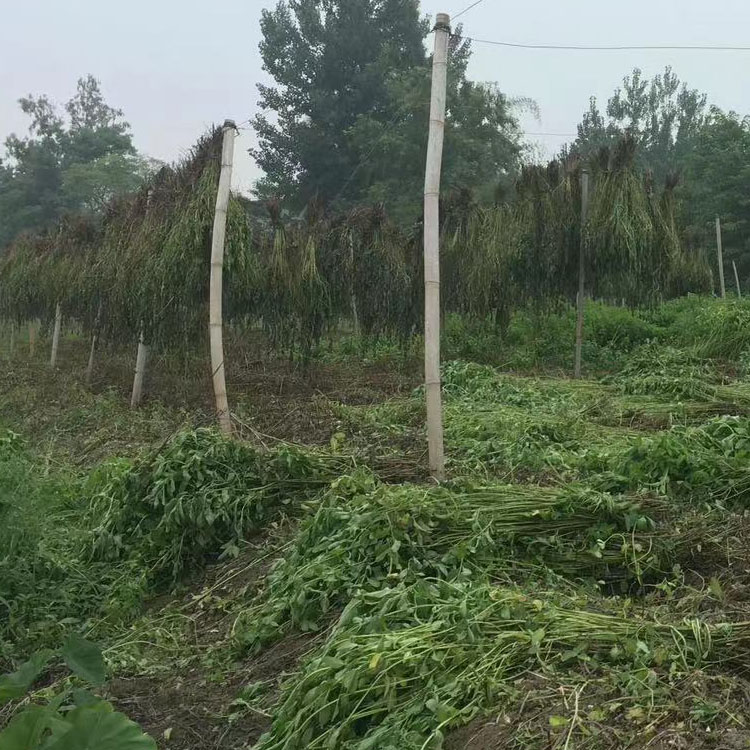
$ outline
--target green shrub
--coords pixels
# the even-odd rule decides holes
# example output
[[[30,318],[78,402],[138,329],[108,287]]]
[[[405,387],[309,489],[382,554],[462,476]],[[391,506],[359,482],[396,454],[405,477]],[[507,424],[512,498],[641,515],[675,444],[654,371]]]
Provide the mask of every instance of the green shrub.
[[[198,568],[208,559],[235,549],[247,535],[259,529],[284,508],[292,508],[331,480],[334,469],[324,458],[286,445],[269,452],[260,451],[247,444],[223,437],[215,430],[201,429],[176,436],[163,449],[144,460],[119,468],[94,496],[89,514],[93,532],[92,551],[95,560],[113,560],[135,556],[156,579],[178,580],[186,571]]]

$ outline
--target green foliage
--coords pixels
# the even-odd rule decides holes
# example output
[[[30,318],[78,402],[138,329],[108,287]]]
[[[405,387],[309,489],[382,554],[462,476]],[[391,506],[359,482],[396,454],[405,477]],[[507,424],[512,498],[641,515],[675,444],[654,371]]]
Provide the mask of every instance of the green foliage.
[[[78,81],[76,94],[66,105],[67,123],[46,96],[24,98],[19,101],[22,111],[31,118],[28,138],[20,138],[14,134],[6,138],[6,162],[0,164],[0,249],[24,231],[38,231],[50,229],[67,213],[99,213],[111,197],[137,188],[148,175],[151,167],[135,153],[128,124],[122,120],[122,112],[105,104],[98,81],[90,75]]]
[[[275,85],[259,85],[263,113],[253,120],[260,145],[252,152],[265,174],[256,187],[262,198],[283,199],[295,213],[314,197],[345,210],[359,203],[384,203],[398,223],[411,224],[419,212],[426,152],[430,67],[423,40],[430,30],[429,20],[420,17],[418,3],[371,0],[289,2],[283,0],[262,14],[261,56]],[[500,179],[510,180],[519,165],[521,135],[512,103],[493,86],[473,83],[465,77],[471,48],[458,34],[451,41],[444,177],[448,189],[479,187],[490,201]]]
[[[0,659],[11,657],[22,651],[59,642],[73,628],[101,631],[132,621],[149,594],[196,572],[209,560],[237,555],[248,537],[284,514],[298,514],[302,503],[313,499],[348,464],[345,458],[332,458],[285,446],[266,453],[205,430],[180,434],[162,448],[135,462],[111,462],[99,468],[85,481],[41,477],[39,468],[13,436],[0,440],[0,518]]]
[[[61,655],[70,669],[83,680],[93,685],[98,685],[104,682],[106,677],[106,669],[101,652],[97,646],[74,632],[68,638],[61,650]]]
[[[563,151],[565,156],[572,154],[586,158],[594,157],[603,148],[611,148],[617,140],[627,133],[634,137],[640,147],[636,159],[640,167],[652,171],[658,184],[679,173],[681,183],[677,186],[675,210],[683,243],[690,251],[677,260],[682,278],[693,278],[692,284],[681,291],[707,289],[705,262],[701,257],[706,250],[715,246],[714,221],[717,216],[722,218],[727,287],[733,292],[731,261],[737,261],[742,285],[746,282],[750,268],[747,240],[748,210],[742,196],[748,192],[750,135],[749,122],[733,112],[725,113],[715,106],[707,107],[707,96],[681,83],[670,67],[650,80],[644,79],[641,70],[636,68],[609,100],[604,116],[593,97],[579,127],[577,140]],[[712,267],[716,276],[715,261],[712,256]],[[673,288],[681,285],[674,279]]]
[[[670,396],[676,399],[709,400],[715,397],[717,392],[708,363],[689,351],[675,348],[658,342],[654,342],[641,347],[631,354],[622,369],[610,379],[625,394]]]
[[[110,704],[85,690],[67,688],[54,695],[45,706],[31,704],[16,713],[6,727],[0,733],[0,750],[128,750],[156,750],[155,742],[123,714],[115,712]],[[60,652],[74,675],[85,683],[98,686],[105,680],[105,666],[101,651],[96,645],[76,635],[72,635]],[[19,699],[29,692],[33,684],[43,671],[54,653],[50,651],[36,653],[13,674],[0,676],[0,704],[10,699]],[[14,687],[13,691],[3,690],[8,684]]]
[[[46,667],[53,654],[51,650],[40,650],[33,654],[31,658],[20,666],[15,672],[0,675],[0,706],[12,700],[17,700],[25,695]]]
[[[89,613],[97,609],[107,580],[113,576],[95,567],[85,571],[71,562],[76,559],[85,540],[78,521],[84,510],[77,499],[78,484],[68,476],[45,476],[14,434],[0,432],[0,614],[0,657],[4,657],[25,646],[48,645],[59,642],[66,628],[83,622]]]
[[[636,138],[640,146],[639,160],[642,166],[654,171],[659,182],[678,169],[689,154],[696,134],[700,132],[706,120],[707,97],[680,80],[668,65],[664,72],[649,80],[644,79],[642,71],[636,67],[608,101],[606,109],[607,121],[601,113],[595,98],[591,99],[589,108],[578,127],[578,138],[570,147],[571,152],[586,157],[593,156],[603,147],[609,147],[626,133]]]
[[[690,426],[676,425],[667,431],[635,441],[621,454],[611,458],[612,476],[605,476],[605,483],[609,488],[649,487],[662,493],[680,497],[693,503],[727,504],[742,508],[747,507],[750,489],[750,423],[746,417],[721,416],[699,425]]]
[[[738,267],[741,284],[746,284],[750,270],[749,248],[747,239],[750,216],[746,202],[741,197],[750,187],[750,170],[747,165],[750,152],[750,121],[732,112],[725,113],[713,106],[705,123],[693,141],[684,161],[684,177],[681,189],[679,207],[681,222],[685,227],[689,242],[695,246],[713,247],[715,242],[714,223],[716,215],[721,218],[727,292],[730,296],[735,294],[731,264],[734,259]]]
[[[522,485],[466,487],[432,490],[414,485],[391,487],[380,485],[367,475],[339,478],[313,517],[304,522],[292,551],[281,559],[268,578],[265,590],[250,610],[244,612],[235,630],[239,643],[254,649],[281,636],[291,627],[305,631],[318,629],[328,612],[344,605],[358,591],[382,591],[388,587],[427,578],[461,581],[488,575],[493,576],[532,564],[544,564],[571,577],[592,575],[612,581],[639,578],[660,567],[659,551],[666,553],[663,543],[648,536],[656,524],[649,515],[659,514],[658,504],[613,497],[574,486],[561,490]]]
[[[589,676],[611,664],[622,670],[652,670],[655,682],[704,662],[723,662],[743,652],[746,627],[709,626],[697,620],[675,624],[599,607],[582,607],[584,599],[562,593],[548,594],[539,583],[532,593],[510,586],[420,581],[411,586],[403,585],[357,596],[347,606],[324,646],[306,662],[299,676],[287,685],[270,731],[259,742],[261,750],[279,750],[286,747],[415,750],[441,745],[448,730],[468,724],[481,710],[502,710],[511,683],[537,671],[547,675],[585,668]]]
[[[208,559],[239,545],[247,537],[284,511],[297,512],[301,501],[310,498],[331,480],[334,467],[324,458],[288,446],[265,453],[208,429],[179,434],[158,452],[134,464],[119,467],[95,494],[89,512],[89,523],[93,529],[92,554],[96,560],[132,559],[154,579],[175,582],[188,571],[195,571]]]

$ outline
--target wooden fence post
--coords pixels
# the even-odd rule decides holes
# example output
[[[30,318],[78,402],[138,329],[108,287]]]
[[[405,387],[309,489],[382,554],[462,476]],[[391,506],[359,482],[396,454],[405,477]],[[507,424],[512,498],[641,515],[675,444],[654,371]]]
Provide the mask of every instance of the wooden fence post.
[[[136,408],[140,406],[142,402],[144,381],[148,358],[149,348],[145,342],[144,334],[142,329],[139,338],[136,362],[132,392],[131,397],[131,408]]]
[[[742,298],[740,283],[738,276],[738,273],[735,261],[733,260],[732,262],[735,280],[738,298]]]
[[[139,332],[139,336],[133,386],[131,396],[131,408],[137,408],[142,404],[144,386],[145,374],[148,362],[149,348],[146,342],[143,322],[141,320],[141,327]],[[146,215],[148,215],[152,200],[153,188],[149,188],[147,192],[146,201]]]
[[[719,271],[720,289],[722,299],[726,299],[726,292],[724,276],[723,257],[722,236],[721,221],[719,217],[716,217],[716,227],[717,249]]]
[[[51,350],[50,362],[50,366],[54,368],[57,364],[58,353],[62,319],[62,315],[60,303],[57,303],[56,308]]]
[[[580,378],[582,371],[582,355],[585,297],[585,273],[586,227],[588,216],[589,194],[589,172],[585,167],[581,173],[581,231],[579,253],[579,278],[577,298],[576,337],[574,378]]]
[[[217,194],[213,229],[210,274],[209,327],[212,376],[217,416],[222,433],[232,435],[232,426],[226,387],[225,364],[223,342],[223,273],[224,251],[228,205],[229,205],[236,124],[232,121],[226,120],[223,126],[223,135],[221,169]]]
[[[427,428],[430,474],[438,481],[444,479],[445,475],[440,364],[440,276],[439,253],[440,230],[439,217],[439,199],[445,124],[447,80],[448,48],[450,32],[450,17],[447,13],[437,14],[433,63],[429,133],[424,194],[424,271],[425,293],[425,379],[427,410]]]
[[[95,360],[95,355],[98,339],[99,327],[101,322],[102,310],[102,304],[100,301],[95,320],[90,349],[86,372],[86,382],[87,386],[91,385],[93,379],[93,375]]]
[[[37,327],[37,322],[33,320],[28,324],[29,340],[29,354],[30,358],[34,358],[36,349]]]

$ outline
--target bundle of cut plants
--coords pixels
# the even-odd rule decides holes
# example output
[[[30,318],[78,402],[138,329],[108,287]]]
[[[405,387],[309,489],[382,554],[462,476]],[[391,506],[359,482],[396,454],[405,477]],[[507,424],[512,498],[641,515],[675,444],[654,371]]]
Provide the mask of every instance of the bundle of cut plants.
[[[661,495],[680,498],[695,508],[720,506],[744,511],[750,504],[750,418],[736,416],[719,416],[700,424],[679,425],[650,437],[644,437],[635,441],[622,452],[609,455],[605,463],[610,469],[589,481],[610,491],[619,492],[640,488],[646,488]],[[596,462],[595,473],[601,472],[602,462]]]
[[[35,237],[21,237],[0,263],[0,282],[3,288],[1,315],[21,321],[33,318],[51,318],[59,302],[64,315],[74,318],[88,332],[102,336],[112,342],[131,342],[143,335],[148,344],[183,344],[206,335],[210,244],[220,166],[221,130],[216,127],[199,140],[189,155],[174,167],[163,167],[140,191],[110,200],[99,220],[81,216],[66,216],[58,226]],[[228,300],[232,303],[229,312],[235,315],[239,288],[244,301],[243,315],[258,314],[252,303],[257,296],[250,245],[249,220],[241,201],[233,195],[229,203],[225,250]]]
[[[671,173],[666,176],[662,194],[658,198],[652,193],[652,212],[655,229],[655,236],[659,255],[662,259],[662,276],[660,283],[665,297],[670,298],[682,296],[689,293],[709,293],[711,289],[711,270],[703,254],[686,249],[681,241],[681,234],[676,221],[677,209],[675,199],[675,191],[679,183],[679,174]]]
[[[680,349],[657,342],[650,342],[643,345],[630,354],[623,368],[616,374],[603,379],[605,383],[613,384],[620,392],[630,395],[662,395],[674,398],[681,398],[704,402],[717,400],[717,380],[715,372],[706,361],[690,350]]]
[[[581,202],[580,195],[580,173],[577,163],[553,161],[546,167],[532,165],[524,168],[517,185],[518,201],[514,208],[518,230],[520,251],[513,266],[513,273],[519,292],[519,299],[540,309],[548,308],[565,298],[574,298],[578,280],[578,252],[580,241]]]
[[[632,305],[654,302],[658,297],[667,262],[660,254],[650,197],[642,175],[634,168],[637,141],[629,136],[622,139],[611,153],[605,148],[601,152],[594,173],[594,186],[589,221],[585,229],[590,268],[593,274],[591,282],[598,295],[610,298],[625,298]]]
[[[369,337],[390,334],[405,339],[418,327],[423,306],[420,284],[422,280],[421,268],[414,268],[408,257],[414,241],[390,223],[382,205],[355,209],[341,220],[337,238],[341,245],[341,280],[338,288],[350,298],[342,309],[342,314],[350,313],[361,333]]]
[[[351,461],[284,445],[265,452],[226,437],[210,428],[178,434],[159,450],[134,463],[115,464],[93,494],[88,523],[91,528],[92,556],[96,559],[132,559],[155,580],[173,582],[189,571],[200,567],[206,560],[236,551],[247,537],[283,513],[299,514],[303,503],[312,499],[340,473],[351,468]]]
[[[0,299],[0,317],[21,323],[34,319],[48,321],[54,317],[56,305],[60,304],[67,314],[75,315],[81,321],[87,320],[91,309],[91,278],[89,272],[100,243],[100,227],[98,221],[85,217],[65,216],[58,226],[35,235],[22,235],[4,252],[0,266],[0,281],[2,288]]]
[[[142,332],[148,343],[165,345],[199,340],[206,335],[210,246],[219,174],[222,134],[220,128],[213,128],[197,142],[187,157],[173,167],[165,167],[139,192],[117,202],[105,219],[105,238],[101,252],[103,261],[100,283],[106,311],[102,324],[106,338],[116,340],[137,338]],[[251,261],[248,256],[250,243],[249,220],[239,200],[233,195],[229,202],[224,260],[230,294],[236,298],[236,284],[246,279],[245,268]]]
[[[244,647],[256,649],[290,629],[316,630],[329,614],[361,589],[370,591],[428,577],[459,580],[524,570],[543,564],[570,578],[592,577],[601,582],[640,581],[672,567],[683,543],[692,549],[692,534],[673,535],[659,526],[666,509],[656,498],[615,497],[579,486],[557,489],[526,485],[458,486],[452,489],[404,485],[395,487],[380,485],[368,474],[339,478],[313,516],[304,522],[291,550],[270,573],[264,590],[236,623],[235,636]]]
[[[707,624],[698,619],[666,623],[625,611],[623,604],[577,596],[559,585],[548,593],[539,579],[522,587],[481,583],[422,580],[359,595],[347,605],[326,644],[306,662],[300,673],[286,685],[270,731],[258,743],[259,750],[323,749],[330,750],[419,750],[441,746],[447,731],[468,724],[480,711],[500,711],[513,690],[513,682],[530,673],[579,673],[584,664],[589,675],[607,667],[646,670],[653,681],[667,680],[670,672],[679,674],[733,660],[743,663],[750,641],[750,623]]]
[[[459,193],[444,206],[446,217],[443,228],[442,273],[446,309],[467,315],[479,320],[490,320],[501,329],[506,328],[517,305],[518,289],[513,279],[513,272],[520,251],[518,225],[513,209],[507,205],[484,208],[476,204],[466,195]]]

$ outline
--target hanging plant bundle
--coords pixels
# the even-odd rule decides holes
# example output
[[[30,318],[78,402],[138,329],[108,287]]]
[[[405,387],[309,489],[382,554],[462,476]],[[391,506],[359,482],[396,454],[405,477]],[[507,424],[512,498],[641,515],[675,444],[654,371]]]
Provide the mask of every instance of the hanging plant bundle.
[[[613,150],[606,168],[599,167],[594,176],[594,191],[587,234],[588,260],[593,276],[592,280],[594,287],[603,297],[624,298],[633,305],[654,303],[660,293],[659,280],[663,278],[664,264],[660,252],[651,204],[651,197],[642,177],[633,167],[637,144],[633,138],[627,136]],[[602,152],[601,161],[606,152]]]
[[[594,180],[588,226],[581,228],[581,161],[574,159],[525,168],[519,177],[516,201],[482,208],[467,189],[447,196],[441,204],[442,309],[506,327],[515,311],[526,306],[542,313],[576,300],[581,232],[586,238],[586,293],[597,298],[625,299],[632,305],[650,304],[667,297],[708,288],[708,270],[703,258],[684,252],[675,220],[674,177],[659,191],[634,168],[636,141],[627,137],[612,150],[603,149],[589,166]],[[176,166],[162,168],[140,191],[111,200],[101,218],[67,217],[52,231],[21,237],[0,257],[0,317],[18,322],[52,318],[57,303],[88,332],[115,343],[132,345],[142,333],[147,344],[188,352],[207,337],[211,238],[220,168],[222,131],[214,127]],[[290,220],[275,201],[267,205],[267,219],[257,217],[246,199],[233,195],[229,201],[224,261],[224,318],[227,323],[261,324],[274,351],[309,360],[322,340],[353,324],[367,341],[387,334],[405,340],[422,330],[424,297],[422,224],[402,229],[389,220],[382,206],[366,206],[335,217],[313,200],[302,219]]]

